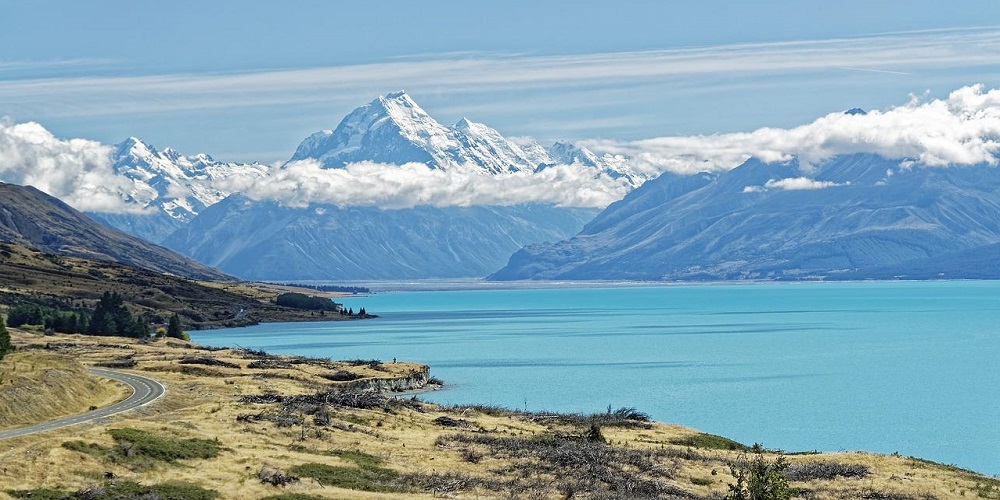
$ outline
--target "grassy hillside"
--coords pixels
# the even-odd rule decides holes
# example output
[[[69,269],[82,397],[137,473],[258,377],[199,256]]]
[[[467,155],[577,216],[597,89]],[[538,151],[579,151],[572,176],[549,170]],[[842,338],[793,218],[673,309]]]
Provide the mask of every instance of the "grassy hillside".
[[[42,192],[34,187],[0,183],[0,242],[13,243],[55,254],[82,257],[94,260],[120,263],[160,272],[165,272],[197,279],[225,280],[231,278],[220,271],[164,248],[102,225],[59,200]]]
[[[23,426],[83,412],[94,406],[105,406],[128,396],[127,388],[109,380],[90,376],[83,367],[71,357],[54,353],[30,350],[10,354],[0,361],[0,429]]]
[[[411,399],[351,391],[345,388],[360,381],[407,379],[424,372],[420,365],[279,357],[251,351],[202,349],[184,343],[161,341],[145,344],[127,340],[112,348],[105,339],[77,336],[45,337],[16,330],[13,339],[22,352],[54,350],[89,363],[128,358],[136,363],[131,369],[163,381],[168,390],[166,397],[140,411],[97,424],[6,441],[0,447],[0,488],[22,497],[34,489],[34,498],[43,497],[40,488],[67,493],[95,487],[111,491],[185,491],[185,498],[348,498],[721,498],[735,480],[729,468],[755,456],[739,443],[686,428],[646,421],[642,413],[630,409],[586,415],[520,412],[485,406],[440,407]],[[970,472],[909,457],[849,452],[787,455],[790,486],[798,498],[853,499],[1000,498],[1000,481]],[[761,459],[772,464],[779,454],[765,451]]]
[[[66,310],[92,308],[105,291],[121,293],[129,310],[163,321],[174,313],[180,314],[185,329],[237,326],[273,321],[340,320],[340,315],[319,313],[277,306],[273,301],[276,296],[288,288],[241,282],[201,282],[123,265],[50,254],[13,244],[0,244],[0,305],[11,306],[24,303],[33,303]],[[317,292],[305,290],[309,295]]]

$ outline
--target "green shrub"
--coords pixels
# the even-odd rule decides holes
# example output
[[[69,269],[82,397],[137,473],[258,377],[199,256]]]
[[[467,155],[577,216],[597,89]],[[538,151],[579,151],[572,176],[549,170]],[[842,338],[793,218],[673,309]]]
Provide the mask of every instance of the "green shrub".
[[[114,500],[146,498],[164,500],[213,500],[219,496],[218,492],[188,483],[174,481],[148,486],[144,486],[136,482],[116,480],[75,492],[50,489],[18,490],[6,490],[8,494],[16,498],[29,498],[33,500],[61,500],[79,498],[85,498],[91,500]]]
[[[44,488],[38,488],[40,489],[28,490],[16,490],[10,489],[5,491],[9,496],[16,498],[29,498],[33,500],[63,500],[67,498],[71,498],[72,494],[68,492],[60,490]]]
[[[683,438],[675,439],[671,441],[672,444],[697,448],[737,451],[749,451],[751,448],[740,443],[724,437],[712,434],[704,433],[700,433],[695,435]]]
[[[332,486],[356,490],[379,492],[391,492],[398,491],[390,483],[397,475],[396,471],[376,466],[368,466],[356,468],[352,467],[333,466],[319,463],[305,463],[291,468],[290,473],[302,477],[308,477],[314,479],[324,486]]]
[[[755,444],[751,450],[753,454],[752,458],[744,454],[739,457],[730,465],[731,473],[736,480],[736,484],[729,484],[729,493],[726,497],[727,500],[785,500],[791,498],[792,492],[789,487],[788,481],[783,474],[788,465],[783,456],[777,457],[773,463],[763,457],[763,448]]]
[[[162,436],[138,429],[124,428],[122,429],[112,429],[108,431],[117,444],[117,451],[126,457],[145,457],[155,460],[170,462],[186,459],[205,459],[217,457],[221,449],[220,443],[216,440],[196,439],[182,439]]]
[[[337,311],[337,306],[334,302],[327,298],[316,296],[308,296],[301,293],[290,292],[277,295],[276,301],[277,305],[299,309],[323,311]]]

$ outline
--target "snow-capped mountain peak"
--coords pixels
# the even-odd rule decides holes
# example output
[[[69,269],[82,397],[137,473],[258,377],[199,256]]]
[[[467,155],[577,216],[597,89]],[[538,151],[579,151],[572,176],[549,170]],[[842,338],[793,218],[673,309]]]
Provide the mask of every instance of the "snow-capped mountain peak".
[[[587,148],[583,147],[579,147],[566,142],[555,142],[548,150],[553,159],[558,163],[570,164],[577,163],[589,166],[598,166],[601,162],[599,157]]]
[[[578,163],[618,177],[627,175],[631,184],[637,185],[644,181],[622,170],[623,158],[612,158],[615,162],[610,163],[586,149],[560,143],[558,148],[549,151],[530,139],[509,140],[493,128],[464,117],[450,127],[444,126],[433,118],[407,94],[402,91],[381,96],[349,113],[335,129],[319,131],[302,141],[290,161],[312,159],[318,161],[328,168],[338,168],[350,163],[366,161],[399,165],[410,162],[424,163],[435,168],[447,168],[458,165],[475,165],[492,174],[501,174],[520,171],[532,172],[544,167],[562,163]]]

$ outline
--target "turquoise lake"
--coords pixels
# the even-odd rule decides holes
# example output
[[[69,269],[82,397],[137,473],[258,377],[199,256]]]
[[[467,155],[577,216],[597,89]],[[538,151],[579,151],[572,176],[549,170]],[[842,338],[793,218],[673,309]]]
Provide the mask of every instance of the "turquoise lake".
[[[684,286],[394,292],[346,298],[345,305],[382,316],[376,320],[326,323],[266,324],[247,328],[192,332],[196,343],[264,349],[269,352],[349,359],[407,360],[429,364],[433,375],[447,382],[447,389],[420,396],[439,403],[484,403],[516,408],[594,413],[629,405],[650,414],[652,418],[786,451],[861,450],[912,455],[996,475],[1000,469],[1000,282],[988,281],[704,285]]]

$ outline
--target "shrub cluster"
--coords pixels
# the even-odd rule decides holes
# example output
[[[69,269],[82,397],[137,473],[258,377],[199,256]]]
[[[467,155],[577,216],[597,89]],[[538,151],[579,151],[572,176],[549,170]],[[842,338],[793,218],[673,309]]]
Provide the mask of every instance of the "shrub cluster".
[[[309,296],[301,293],[293,292],[287,292],[277,296],[276,301],[277,305],[299,309],[322,311],[339,311],[339,306],[327,298],[316,296]]]

